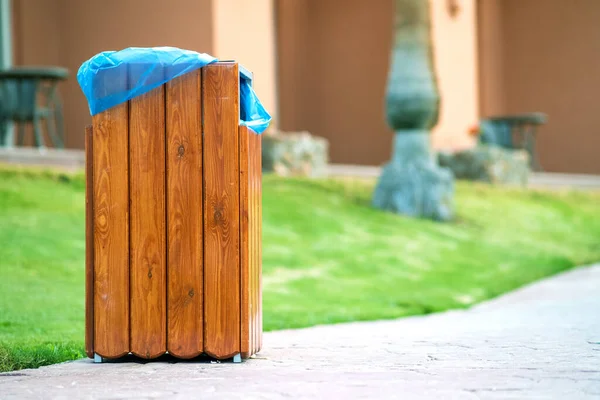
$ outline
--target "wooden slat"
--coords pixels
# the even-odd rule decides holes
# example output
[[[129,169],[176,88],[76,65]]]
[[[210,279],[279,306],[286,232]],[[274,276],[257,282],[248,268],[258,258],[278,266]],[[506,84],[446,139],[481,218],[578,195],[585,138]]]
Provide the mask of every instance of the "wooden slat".
[[[262,135],[257,135],[258,145],[258,218],[258,308],[258,348],[255,352],[259,352],[262,348],[263,330],[263,316],[262,297],[263,293],[262,280],[262,250],[263,246],[262,231]]]
[[[258,273],[259,257],[259,246],[260,242],[259,235],[259,184],[260,186],[258,167],[259,157],[258,138],[256,134],[251,133],[253,148],[253,163],[252,167],[253,171],[253,179],[254,217],[254,240],[253,244],[254,262],[253,268],[254,286],[253,322],[254,334],[254,340],[253,353],[258,352],[260,334],[259,329],[259,309],[258,305],[259,301],[259,277]]]
[[[257,345],[256,316],[257,295],[256,290],[257,283],[256,276],[256,221],[257,217],[256,212],[257,203],[255,182],[256,176],[255,164],[256,160],[255,138],[251,131],[244,127],[245,134],[248,144],[248,177],[247,181],[248,199],[248,241],[246,250],[248,259],[248,278],[247,289],[249,294],[248,305],[249,346],[249,355],[255,354]]]
[[[165,117],[164,88],[161,86],[130,101],[129,132],[130,188],[130,317],[131,334],[130,351],[137,356],[144,358],[153,358],[166,353],[166,260],[165,193]]]
[[[86,248],[85,301],[85,349],[88,357],[93,358],[94,354],[94,345],[93,341],[94,329],[94,315],[93,311],[94,303],[93,299],[94,293],[94,271],[93,267],[94,255],[94,250],[93,246],[94,242],[93,201],[93,130],[92,126],[87,126],[85,130],[85,189],[86,209],[85,213],[86,235]]]
[[[262,135],[255,135],[257,143],[257,150],[256,148],[257,160],[256,167],[258,199],[258,220],[257,222],[258,226],[257,249],[258,255],[257,266],[257,270],[256,272],[258,280],[257,289],[257,297],[258,331],[258,345],[256,349],[256,353],[260,351],[262,347],[262,333],[263,329],[262,306]]]
[[[201,111],[201,71],[197,70],[168,82],[166,92],[167,134],[167,181],[168,269],[168,350],[170,354],[182,358],[190,358],[201,354],[203,350],[203,257],[202,202],[203,195],[202,174],[202,134]]]
[[[251,315],[252,311],[251,294],[251,276],[249,256],[249,215],[250,211],[249,194],[249,176],[250,172],[249,147],[249,135],[247,127],[239,126],[240,160],[240,257],[241,279],[241,352],[243,358],[247,358],[252,355],[251,334]]]
[[[257,293],[256,291],[257,287],[256,266],[257,262],[257,218],[256,173],[255,165],[256,163],[256,143],[254,134],[250,133],[250,169],[251,173],[250,177],[251,207],[251,242],[250,240],[251,267],[252,285],[251,283],[252,303],[251,325],[252,329],[252,354],[256,353],[257,343],[257,323],[256,319]]]
[[[253,251],[254,243],[254,237],[253,233],[254,227],[254,206],[253,187],[252,183],[253,179],[253,170],[252,166],[253,162],[252,152],[253,152],[252,138],[249,136],[248,140],[249,144],[249,163],[248,190],[249,222],[248,254],[249,272],[249,318],[250,340],[250,355],[254,353],[254,347],[255,336],[253,320],[254,312],[254,255]]]
[[[204,319],[205,336],[204,345],[205,352],[214,358],[228,358],[240,352],[240,276],[239,253],[239,152],[238,133],[239,111],[239,83],[238,66],[234,63],[219,63],[206,66],[203,71],[204,163],[204,181],[205,185],[204,204],[204,252],[205,256],[204,271],[205,306]]]
[[[94,212],[94,348],[96,353],[104,357],[113,358],[123,356],[129,352],[129,235],[128,156],[128,103],[123,103],[93,117],[93,171],[94,193],[93,198]]]

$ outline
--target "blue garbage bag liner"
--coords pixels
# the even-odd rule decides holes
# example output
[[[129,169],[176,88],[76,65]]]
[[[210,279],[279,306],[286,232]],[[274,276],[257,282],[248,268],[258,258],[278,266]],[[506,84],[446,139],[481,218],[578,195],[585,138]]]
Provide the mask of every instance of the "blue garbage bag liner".
[[[107,51],[99,53],[83,63],[77,74],[77,80],[88,102],[89,109],[92,116],[152,90],[177,77],[210,64],[218,61],[215,57],[202,53],[171,47],[163,47],[145,48],[132,47],[117,51]],[[271,117],[259,100],[248,79],[241,77],[240,82],[240,123],[247,126],[259,134],[265,131],[271,121]]]

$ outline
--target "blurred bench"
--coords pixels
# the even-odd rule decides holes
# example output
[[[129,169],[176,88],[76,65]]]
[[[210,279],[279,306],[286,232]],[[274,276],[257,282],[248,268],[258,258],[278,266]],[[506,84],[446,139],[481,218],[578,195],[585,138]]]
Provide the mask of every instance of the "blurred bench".
[[[542,169],[535,149],[536,133],[537,127],[547,122],[547,115],[542,113],[526,113],[528,114],[489,117],[481,120],[480,125],[481,133],[479,139],[482,144],[493,145],[509,149],[524,149],[530,154],[530,164],[533,170],[538,171]]]

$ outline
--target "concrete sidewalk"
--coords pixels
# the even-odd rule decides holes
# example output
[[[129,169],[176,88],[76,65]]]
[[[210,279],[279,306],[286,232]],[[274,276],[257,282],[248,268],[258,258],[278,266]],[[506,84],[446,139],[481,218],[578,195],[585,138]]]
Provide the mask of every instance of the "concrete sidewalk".
[[[85,156],[83,151],[70,149],[65,150],[49,148],[45,149],[29,148],[0,148],[0,164],[11,164],[44,167],[69,171],[83,170],[85,163]],[[532,172],[529,179],[528,187],[544,189],[563,189],[568,188],[580,190],[600,190],[600,175],[569,174]],[[374,166],[347,165],[341,164],[329,164],[327,168],[327,175],[336,177],[378,178],[382,168]]]
[[[76,399],[148,399],[197,398],[208,399],[291,398],[374,399],[599,399],[600,393],[600,265],[578,269],[538,283],[469,310],[389,321],[326,326],[294,331],[283,331],[266,334],[264,350],[256,358],[240,364],[223,363],[167,362],[95,364],[87,360],[0,375],[0,399]]]
[[[31,166],[64,170],[71,171],[75,171],[82,170],[85,165],[85,153],[80,150],[45,148],[40,149],[29,147],[24,147],[6,148],[0,147],[0,163],[7,164],[14,164],[24,166]]]
[[[588,190],[600,190],[600,175],[555,173],[543,172],[531,172],[527,187],[531,188],[546,189],[565,189]],[[327,170],[328,176],[341,177],[346,177],[369,178],[374,179],[380,176],[382,168],[374,166],[345,165],[341,164],[330,164]]]

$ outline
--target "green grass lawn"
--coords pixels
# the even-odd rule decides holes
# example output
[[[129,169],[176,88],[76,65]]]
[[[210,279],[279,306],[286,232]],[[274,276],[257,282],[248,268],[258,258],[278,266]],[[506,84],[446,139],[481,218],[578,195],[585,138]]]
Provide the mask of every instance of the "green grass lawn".
[[[528,191],[465,183],[457,184],[458,217],[455,222],[445,224],[407,218],[369,208],[373,183],[354,180],[313,181],[265,176],[263,184],[264,325],[266,330],[303,327],[318,324],[401,317],[469,306],[535,280],[575,266],[600,260],[600,193]],[[40,366],[83,356],[84,316],[84,184],[82,176],[0,167],[0,371]]]

